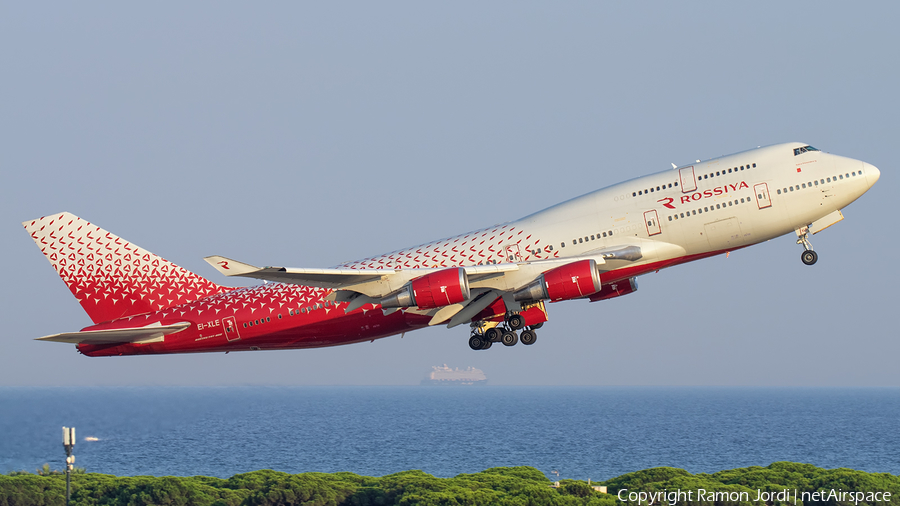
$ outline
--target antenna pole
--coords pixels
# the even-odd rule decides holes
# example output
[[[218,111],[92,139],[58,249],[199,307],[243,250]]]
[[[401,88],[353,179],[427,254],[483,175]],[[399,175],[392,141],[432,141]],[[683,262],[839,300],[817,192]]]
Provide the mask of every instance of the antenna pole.
[[[73,454],[74,445],[76,440],[75,435],[75,427],[63,427],[63,445],[67,455],[66,460],[66,506],[69,506],[70,502],[71,486],[71,475],[74,465],[75,458]]]

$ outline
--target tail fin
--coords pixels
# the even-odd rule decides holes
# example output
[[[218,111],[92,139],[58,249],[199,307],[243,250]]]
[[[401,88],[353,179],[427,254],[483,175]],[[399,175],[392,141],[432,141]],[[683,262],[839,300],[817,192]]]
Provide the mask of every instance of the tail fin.
[[[94,323],[155,311],[193,301],[229,290],[134,245],[72,214],[66,212],[22,223]]]

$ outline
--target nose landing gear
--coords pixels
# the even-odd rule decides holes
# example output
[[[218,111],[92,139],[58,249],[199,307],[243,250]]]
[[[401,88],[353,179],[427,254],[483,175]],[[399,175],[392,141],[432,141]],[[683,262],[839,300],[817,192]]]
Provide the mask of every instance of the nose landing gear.
[[[809,240],[809,227],[806,226],[796,230],[798,237],[797,244],[804,246],[804,251],[801,255],[801,261],[806,265],[812,265],[816,263],[818,258],[817,254],[813,249],[812,245]]]
[[[808,250],[801,253],[801,258],[802,262],[806,265],[814,265],[817,261],[817,253],[812,250]]]

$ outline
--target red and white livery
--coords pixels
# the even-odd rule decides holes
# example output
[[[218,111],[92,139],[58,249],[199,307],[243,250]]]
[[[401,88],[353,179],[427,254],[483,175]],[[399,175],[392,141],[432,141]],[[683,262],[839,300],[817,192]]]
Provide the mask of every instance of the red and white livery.
[[[599,301],[635,292],[637,276],[663,268],[731,251],[794,232],[803,248],[801,260],[809,266],[818,260],[808,237],[843,219],[842,209],[865,193],[880,178],[878,168],[864,162],[823,152],[803,143],[787,143],[742,152],[626,181],[570,200],[515,221],[328,268],[257,267],[220,256],[205,259],[224,275],[256,278],[273,282],[242,289],[217,285],[67,212],[24,222],[24,226],[95,324],[76,332],[57,334],[39,339],[77,344],[78,351],[89,356],[307,348],[368,341],[434,325],[470,325],[469,347],[483,351],[496,341],[509,346],[536,342],[536,331],[547,319],[546,302],[580,299]]]

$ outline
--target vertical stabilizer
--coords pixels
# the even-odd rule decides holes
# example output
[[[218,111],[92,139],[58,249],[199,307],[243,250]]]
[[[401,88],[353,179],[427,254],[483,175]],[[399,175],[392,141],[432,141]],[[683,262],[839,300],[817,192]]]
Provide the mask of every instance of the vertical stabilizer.
[[[94,323],[150,312],[193,301],[229,290],[132,244],[72,214],[65,212],[22,223]]]

